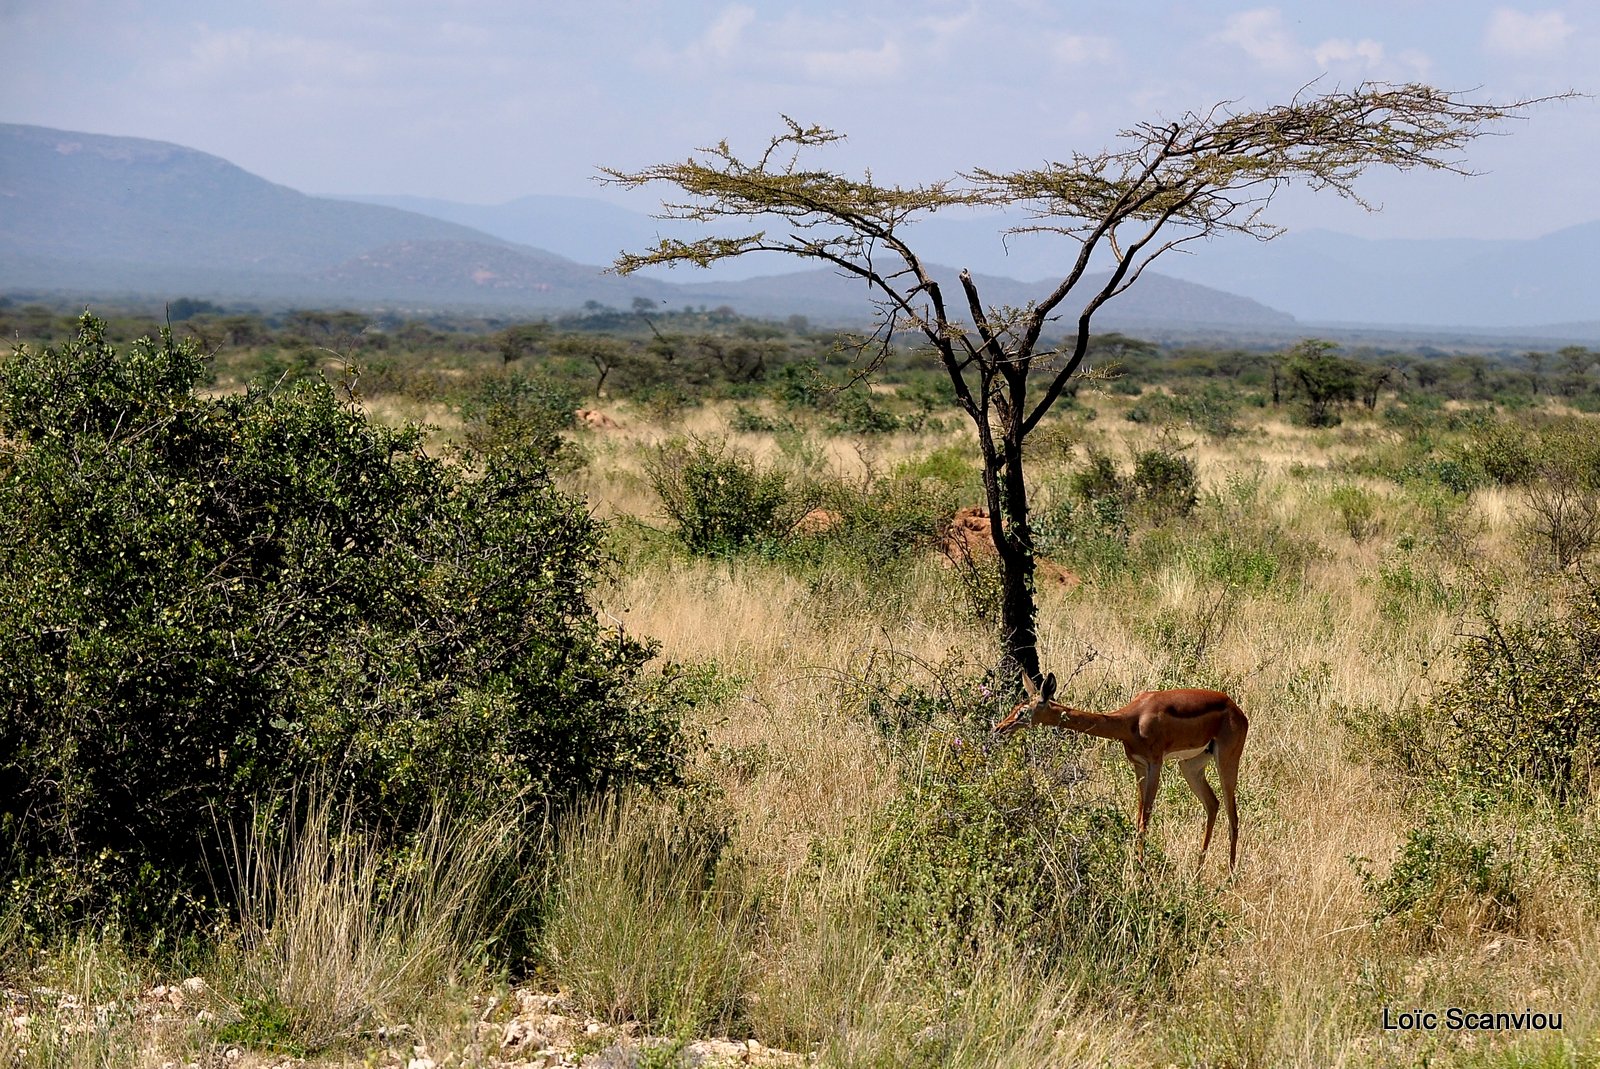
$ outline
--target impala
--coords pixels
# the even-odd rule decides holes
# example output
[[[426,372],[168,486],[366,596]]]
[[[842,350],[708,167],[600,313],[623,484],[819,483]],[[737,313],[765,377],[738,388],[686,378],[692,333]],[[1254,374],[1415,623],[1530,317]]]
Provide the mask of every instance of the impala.
[[[1029,699],[1020,703],[992,729],[1001,736],[1031,726],[1059,727],[1122,742],[1128,759],[1134,765],[1138,784],[1136,819],[1141,848],[1156,798],[1164,760],[1174,758],[1186,782],[1206,810],[1206,824],[1200,852],[1201,864],[1211,838],[1220,803],[1205,777],[1205,764],[1214,759],[1229,820],[1229,870],[1236,867],[1238,828],[1236,790],[1239,766],[1247,737],[1248,718],[1228,695],[1213,690],[1183,689],[1143,692],[1123,707],[1107,714],[1078,710],[1053,701],[1057,683],[1053,672],[1037,687],[1025,671],[1021,676]]]

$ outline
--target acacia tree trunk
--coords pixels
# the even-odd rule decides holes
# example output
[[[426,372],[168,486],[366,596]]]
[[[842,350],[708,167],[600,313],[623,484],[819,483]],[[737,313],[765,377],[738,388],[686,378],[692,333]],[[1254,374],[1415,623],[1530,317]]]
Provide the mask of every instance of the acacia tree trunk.
[[[1035,682],[1043,679],[1037,646],[1035,561],[1022,456],[1023,427],[1021,417],[1027,375],[1026,365],[1005,373],[1009,388],[1009,403],[999,411],[1004,424],[1000,440],[996,443],[986,409],[973,415],[978,428],[984,467],[984,479],[992,536],[999,556],[1001,595],[1002,666],[1008,660]]]

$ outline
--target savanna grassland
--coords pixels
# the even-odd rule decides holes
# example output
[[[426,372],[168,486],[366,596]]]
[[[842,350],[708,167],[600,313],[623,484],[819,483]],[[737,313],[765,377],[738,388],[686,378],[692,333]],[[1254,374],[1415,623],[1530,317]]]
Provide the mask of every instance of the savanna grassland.
[[[952,514],[983,499],[968,426],[910,356],[845,391],[844,356],[794,322],[783,332],[725,319],[596,340],[562,329],[363,355],[351,407],[379,428],[424,422],[422,451],[476,472],[458,448],[535,451],[595,528],[604,560],[584,576],[598,642],[620,632],[658,642],[653,659],[582,714],[603,727],[637,715],[630,693],[668,694],[683,728],[670,775],[626,763],[579,789],[519,795],[508,771],[505,796],[456,806],[400,777],[374,781],[379,804],[413,790],[401,844],[365,828],[345,794],[273,811],[227,845],[233,893],[200,923],[153,922],[114,895],[53,927],[38,905],[2,911],[0,1058],[21,1065],[406,1065],[778,1063],[784,1051],[840,1066],[1583,1066],[1600,1064],[1600,594],[1589,570],[1600,529],[1600,445],[1586,363],[1567,353],[1567,380],[1515,359],[1342,357],[1313,345],[1281,353],[1167,351],[1112,338],[1093,376],[1028,441],[1038,553],[1041,657],[1069,705],[1110,710],[1142,690],[1184,686],[1225,689],[1249,715],[1237,873],[1216,842],[1196,870],[1203,814],[1179,776],[1166,776],[1144,856],[1134,849],[1132,771],[1114,743],[1040,729],[997,742],[987,732],[1014,699],[1015,681],[998,672],[994,563],[947,540]],[[220,338],[198,396],[233,397],[246,385],[342,369],[325,346]],[[1509,1016],[1460,1029],[1450,1010]],[[1438,1015],[1434,1027],[1387,1027],[1418,1011]]]

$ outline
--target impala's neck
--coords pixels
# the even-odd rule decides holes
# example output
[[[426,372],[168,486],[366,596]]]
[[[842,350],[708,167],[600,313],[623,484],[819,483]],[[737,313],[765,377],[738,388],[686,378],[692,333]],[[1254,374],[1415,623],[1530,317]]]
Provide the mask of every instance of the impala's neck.
[[[1097,737],[1127,741],[1130,737],[1130,728],[1119,719],[1099,713],[1071,708],[1052,701],[1036,708],[1031,721],[1036,725],[1065,728]]]

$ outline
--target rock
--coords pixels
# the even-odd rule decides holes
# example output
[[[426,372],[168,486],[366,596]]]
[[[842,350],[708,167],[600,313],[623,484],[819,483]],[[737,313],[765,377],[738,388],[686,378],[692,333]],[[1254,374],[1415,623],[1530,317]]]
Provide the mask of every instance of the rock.
[[[947,528],[939,547],[943,564],[953,567],[998,555],[993,535],[992,522],[987,509],[980,506],[968,506],[958,510]],[[1040,557],[1035,557],[1035,583],[1038,588],[1055,587],[1071,589],[1081,585],[1081,577],[1070,570]]]
[[[500,1042],[502,1049],[513,1050],[527,1047],[538,1048],[549,1048],[552,1044],[551,1037],[527,1019],[518,1018],[507,1022],[502,1031]]]
[[[816,508],[808,511],[795,526],[796,533],[810,535],[823,534],[834,530],[843,523],[843,517],[835,511],[823,508]]]
[[[606,429],[616,429],[619,425],[615,419],[608,415],[597,410],[589,409],[578,409],[575,414],[579,422],[586,427],[597,430]]]

